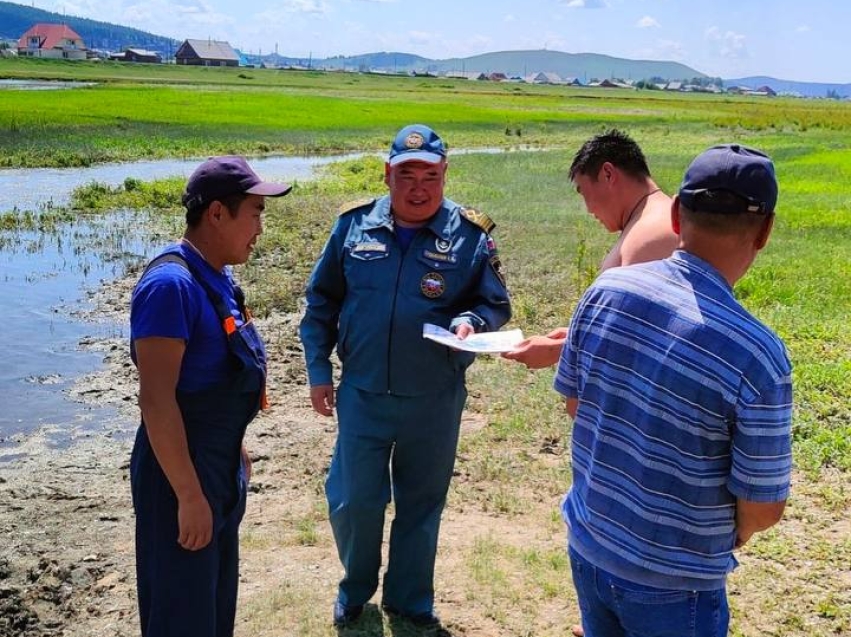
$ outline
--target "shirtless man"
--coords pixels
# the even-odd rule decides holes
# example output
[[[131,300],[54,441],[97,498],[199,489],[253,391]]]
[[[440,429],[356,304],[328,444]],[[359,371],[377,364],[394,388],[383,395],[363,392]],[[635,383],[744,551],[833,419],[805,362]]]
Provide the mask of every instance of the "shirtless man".
[[[617,130],[612,130],[587,140],[575,155],[568,175],[585,202],[587,210],[610,232],[620,232],[619,238],[601,263],[600,270],[670,257],[679,242],[671,227],[671,198],[660,189],[652,178],[645,158],[639,146],[626,134]],[[531,369],[539,369],[556,365],[567,333],[567,327],[560,327],[545,335],[537,335],[524,340],[512,351],[503,354],[504,358],[521,362]]]

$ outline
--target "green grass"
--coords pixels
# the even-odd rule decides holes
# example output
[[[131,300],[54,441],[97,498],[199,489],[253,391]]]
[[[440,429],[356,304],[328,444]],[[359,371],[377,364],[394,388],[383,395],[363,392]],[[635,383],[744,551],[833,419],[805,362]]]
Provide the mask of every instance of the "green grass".
[[[777,220],[772,240],[735,291],[743,304],[784,338],[795,370],[794,455],[798,471],[786,521],[745,548],[746,568],[732,576],[733,635],[841,634],[850,627],[846,572],[849,543],[832,541],[829,530],[840,536],[851,497],[846,486],[851,470],[851,193],[851,104],[834,102],[629,93],[345,75],[250,71],[252,79],[201,69],[124,70],[119,78],[94,65],[72,69],[103,74],[103,87],[35,95],[0,91],[0,145],[9,151],[0,160],[14,165],[223,152],[383,150],[398,125],[420,119],[436,126],[453,148],[533,146],[535,151],[451,155],[447,194],[457,201],[486,211],[498,222],[495,233],[513,299],[513,325],[532,335],[567,324],[574,306],[613,240],[586,211],[565,176],[574,151],[584,139],[614,124],[627,131],[643,146],[658,184],[674,193],[688,162],[710,144],[734,140],[766,150],[775,160],[781,188]],[[552,387],[552,369],[533,372],[493,357],[481,357],[471,369],[469,410],[487,424],[462,436],[449,507],[508,522],[492,535],[482,534],[466,552],[470,602],[495,634],[548,634],[571,619],[555,601],[569,596],[569,578],[560,544],[551,553],[500,538],[515,522],[533,520],[548,538],[564,534],[553,504],[569,484],[569,419]],[[306,279],[342,203],[384,193],[381,159],[369,157],[329,166],[321,181],[297,183],[291,196],[269,200],[264,233],[252,260],[238,271],[258,315],[298,311]],[[79,191],[72,206],[81,210],[163,205],[175,224],[181,183],[176,179],[144,185],[131,177],[118,189],[93,184]],[[264,619],[290,613],[301,635],[324,635],[330,630],[299,607],[325,603],[331,594],[284,582],[279,590],[250,609],[260,635]],[[257,537],[256,542],[286,543],[284,550],[323,550],[324,517],[311,509],[289,519],[284,539]],[[0,217],[0,227],[40,227],[81,213],[55,210],[36,215]],[[71,64],[31,66],[50,78],[69,71]],[[0,76],[25,67],[0,60]],[[366,623],[379,632],[382,620],[377,613]],[[790,603],[777,606],[778,595]]]
[[[798,466],[815,477],[823,466],[851,470],[851,341],[846,321],[851,312],[851,224],[844,192],[834,186],[835,176],[848,168],[848,154],[827,152],[817,134],[808,148],[801,135],[759,138],[753,135],[745,139],[776,155],[781,191],[777,224],[770,244],[735,290],[744,304],[784,338],[794,365],[796,458]],[[499,224],[495,233],[512,293],[515,311],[512,325],[534,334],[566,325],[579,295],[591,280],[612,240],[586,212],[565,178],[571,151],[550,151],[463,155],[452,158],[447,193],[458,201],[487,210]],[[239,273],[251,291],[257,314],[297,310],[304,283],[340,204],[349,200],[384,193],[381,159],[370,157],[331,165],[320,181],[297,184],[292,195],[271,202],[264,236],[251,262]],[[567,447],[567,421],[550,387],[551,371],[533,373],[484,357],[471,371],[474,388],[469,404],[487,415],[491,424],[486,433],[463,442],[479,459],[467,468],[479,480],[509,485],[508,492],[496,492],[490,505],[497,510],[520,512],[523,508],[512,496],[508,476],[519,470],[534,477],[535,455],[548,439]],[[114,190],[95,183],[76,191],[72,207],[111,209],[144,205],[176,208],[182,183],[175,179],[146,184],[130,179]],[[661,185],[670,192],[676,188],[676,178],[697,151],[721,139],[713,131],[698,138],[670,132],[663,141],[655,139],[652,132],[638,127],[634,135],[645,147]],[[505,452],[482,453],[492,442],[507,443]],[[809,205],[809,191],[821,192],[817,206]],[[542,483],[552,479],[549,469],[543,469]],[[516,449],[530,450],[532,461]]]
[[[831,134],[851,127],[851,106],[827,100],[763,99],[530,85],[278,70],[209,68],[0,59],[0,77],[86,80],[98,82],[91,88],[51,91],[0,91],[0,166],[77,166],[109,161],[236,152],[249,155],[282,152],[302,154],[384,149],[392,131],[411,121],[424,121],[440,129],[455,147],[505,147],[523,145],[572,148],[587,129],[626,124],[655,130],[662,139],[668,134],[699,137],[714,129],[721,133],[779,135],[799,131]]]

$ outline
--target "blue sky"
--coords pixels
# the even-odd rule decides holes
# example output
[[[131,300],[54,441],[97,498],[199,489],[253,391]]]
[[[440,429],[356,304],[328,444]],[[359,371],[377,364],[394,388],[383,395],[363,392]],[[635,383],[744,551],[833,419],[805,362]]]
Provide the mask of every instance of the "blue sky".
[[[576,53],[588,52],[627,58],[678,61],[708,75],[731,78],[762,74],[788,80],[851,83],[851,3],[839,0],[360,0],[30,0],[21,4],[125,25],[176,38],[209,38],[225,40],[243,51],[269,53],[276,50],[282,55],[313,58],[385,51],[405,52],[440,59],[504,50],[548,49]]]

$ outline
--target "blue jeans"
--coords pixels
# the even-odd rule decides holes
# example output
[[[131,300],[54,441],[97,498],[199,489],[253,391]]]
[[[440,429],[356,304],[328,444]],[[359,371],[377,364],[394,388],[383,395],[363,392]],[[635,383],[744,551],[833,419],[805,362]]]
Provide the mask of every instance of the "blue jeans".
[[[570,548],[568,548],[574,584],[576,589],[586,637],[724,637],[728,634],[729,614],[725,588],[709,591],[688,591],[661,589],[642,585],[619,578],[595,566]]]

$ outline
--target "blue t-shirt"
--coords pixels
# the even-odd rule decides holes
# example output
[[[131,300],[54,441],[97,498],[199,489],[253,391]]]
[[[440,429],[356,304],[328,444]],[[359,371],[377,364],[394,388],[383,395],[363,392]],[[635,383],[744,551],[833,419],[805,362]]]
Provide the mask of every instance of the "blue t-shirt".
[[[563,514],[570,528],[570,545],[589,561],[619,577],[645,585],[678,590],[709,590],[722,588],[727,573],[734,568],[736,498],[759,502],[779,502],[788,497],[791,473],[791,367],[781,340],[738,304],[727,281],[706,262],[684,251],[676,251],[670,259],[607,270],[587,290],[574,313],[555,379],[555,389],[565,396],[579,399],[572,440],[573,486],[563,502]]]
[[[164,262],[156,265],[142,276],[132,295],[130,320],[131,326],[131,342],[147,337],[160,337],[181,339],[186,343],[177,389],[190,392],[206,389],[227,382],[230,363],[226,335],[221,322],[205,290],[181,263]],[[235,298],[234,283],[228,266],[221,272],[215,271],[194,249],[180,242],[164,252],[174,251],[181,255],[227,303],[238,326],[244,324]]]
[[[419,230],[417,227],[402,227],[397,224],[395,227],[396,238],[403,252],[405,253]]]

